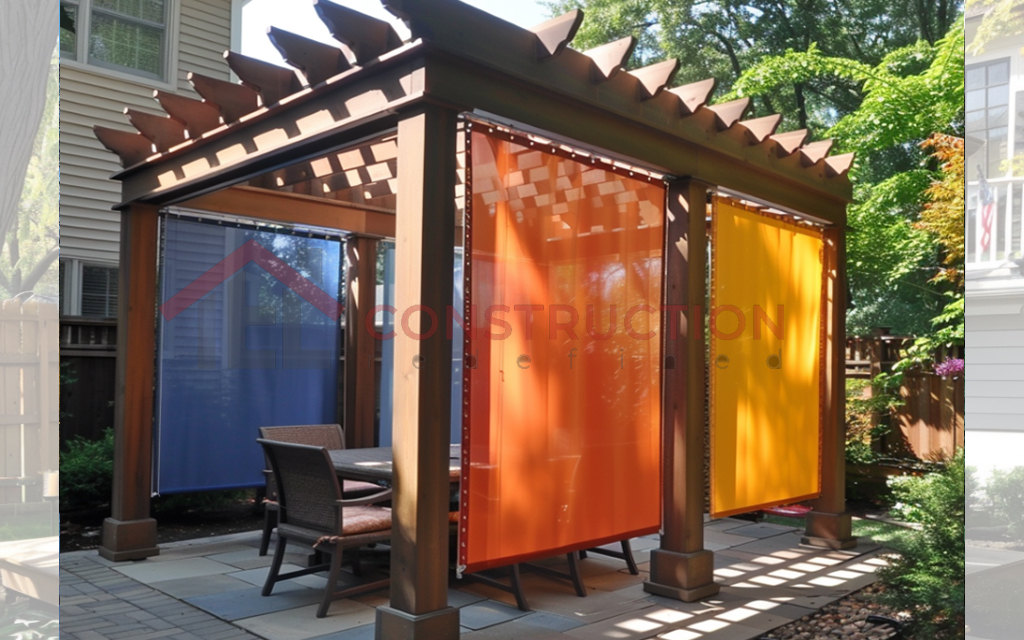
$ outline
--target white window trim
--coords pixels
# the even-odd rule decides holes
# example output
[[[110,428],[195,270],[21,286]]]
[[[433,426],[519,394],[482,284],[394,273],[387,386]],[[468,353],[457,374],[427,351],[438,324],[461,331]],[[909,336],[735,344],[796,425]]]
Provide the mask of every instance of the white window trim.
[[[87,35],[91,26],[91,0],[78,0],[78,19],[76,23],[76,59],[69,59],[61,55],[59,65],[65,67],[148,87],[176,91],[180,41],[180,0],[166,0],[167,14],[165,29],[165,53],[163,81],[128,72],[88,63],[88,37],[78,37],[83,33]]]
[[[92,266],[117,269],[119,264],[115,263],[74,258],[65,258],[60,260],[65,264],[64,278],[60,285],[64,291],[64,307],[58,311],[61,315],[82,317],[82,300],[83,266]],[[120,306],[120,299],[116,301]]]

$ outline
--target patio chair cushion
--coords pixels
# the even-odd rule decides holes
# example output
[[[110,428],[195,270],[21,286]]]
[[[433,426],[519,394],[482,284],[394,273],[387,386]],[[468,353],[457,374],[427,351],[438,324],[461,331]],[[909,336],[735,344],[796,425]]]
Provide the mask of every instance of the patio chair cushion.
[[[344,479],[342,485],[343,495],[345,499],[359,498],[381,492],[384,489],[379,485],[367,482]]]
[[[392,516],[390,508],[371,506],[356,506],[354,507],[344,507],[343,512],[343,535],[348,536],[371,533],[391,529]]]

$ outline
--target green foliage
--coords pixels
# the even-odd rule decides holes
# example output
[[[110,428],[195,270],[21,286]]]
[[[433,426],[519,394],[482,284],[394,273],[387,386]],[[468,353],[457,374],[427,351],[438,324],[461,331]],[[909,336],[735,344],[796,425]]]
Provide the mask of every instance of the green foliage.
[[[911,637],[935,640],[950,640],[963,637],[965,618],[964,546],[965,542],[965,469],[964,454],[962,448],[953,459],[946,462],[939,471],[920,477],[893,478],[892,486],[898,502],[894,515],[921,525],[921,530],[909,535],[899,554],[891,559],[891,564],[879,572],[880,581],[886,587],[881,598],[896,608],[911,612]]]
[[[900,377],[881,373],[872,380],[854,379],[850,378],[846,379],[846,460],[855,464],[871,464],[877,461],[878,457],[874,443],[891,431],[890,419],[893,411],[902,404],[899,394]]]
[[[21,598],[8,594],[0,603],[0,638],[16,640],[57,640],[59,635],[59,613],[56,607],[50,608],[37,601]]]
[[[153,511],[155,515],[168,515],[201,514],[215,512],[227,507],[252,498],[252,492],[244,490],[219,490],[217,491],[196,492],[159,496],[153,500]]]
[[[987,45],[997,39],[1005,37],[1017,38],[1024,30],[1024,12],[1020,11],[1019,0],[967,0],[966,7],[969,13],[984,12],[984,16],[977,28],[976,34],[969,47],[971,53],[975,55],[983,53]]]
[[[114,448],[114,437],[112,429],[106,429],[101,440],[91,441],[80,437],[76,437],[67,441],[65,451],[60,452],[60,511],[93,508],[103,506],[109,502],[112,491]]]
[[[837,150],[857,152],[859,160],[851,174],[855,187],[855,203],[849,208],[848,265],[853,310],[848,316],[848,332],[853,335],[864,334],[876,326],[888,326],[898,333],[923,335],[934,332],[931,320],[942,312],[948,287],[929,283],[933,275],[942,269],[935,237],[917,224],[930,189],[940,176],[920,143],[937,132],[963,136],[964,80],[964,26],[959,22],[935,45],[920,41],[887,53],[879,63],[872,65],[859,60],[828,55],[815,45],[766,58],[746,72],[735,84],[729,97],[765,95],[788,83],[803,83],[815,79],[855,83],[864,98],[856,108],[838,120],[826,135],[835,139]]]
[[[1000,521],[1009,524],[1009,532],[1015,539],[1024,540],[1024,467],[1018,467],[1009,471],[997,469],[993,471],[986,487],[986,493],[992,505],[992,509],[996,518]]]

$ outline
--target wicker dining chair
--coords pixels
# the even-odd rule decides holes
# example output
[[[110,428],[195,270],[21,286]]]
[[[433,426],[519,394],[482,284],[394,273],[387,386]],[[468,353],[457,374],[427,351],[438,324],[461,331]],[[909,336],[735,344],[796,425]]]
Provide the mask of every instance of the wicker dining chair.
[[[318,424],[266,427],[260,427],[259,431],[262,438],[269,440],[323,447],[327,449],[345,449],[345,440],[343,428],[337,424]],[[259,552],[260,557],[267,555],[272,534],[278,523],[278,503],[276,481],[270,468],[264,471],[266,483],[266,500],[264,504],[264,524]],[[359,498],[379,492],[381,487],[371,483],[344,479],[342,489],[344,498],[349,499]]]
[[[372,505],[389,500],[392,494],[389,488],[370,496],[351,500],[343,500],[341,486],[326,448],[261,439],[257,440],[263,448],[276,479],[279,502],[278,540],[270,569],[262,591],[262,596],[270,596],[277,582],[325,570],[329,573],[322,600],[316,614],[317,618],[324,618],[333,600],[383,588],[389,584],[390,578],[367,582],[338,591],[343,552],[347,549],[387,541],[391,536],[391,509]],[[312,544],[313,550],[331,555],[329,563],[283,574],[280,571],[289,540]]]

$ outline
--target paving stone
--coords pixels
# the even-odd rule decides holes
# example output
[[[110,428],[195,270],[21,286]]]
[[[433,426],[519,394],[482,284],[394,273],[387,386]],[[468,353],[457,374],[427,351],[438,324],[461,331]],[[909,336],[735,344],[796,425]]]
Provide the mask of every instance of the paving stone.
[[[300,607],[319,602],[324,594],[315,590],[302,588],[278,593],[265,597],[261,596],[261,588],[253,587],[248,589],[187,599],[187,602],[224,620],[237,620]]]
[[[474,630],[478,630],[487,627],[525,616],[526,612],[499,602],[488,600],[463,607],[460,611],[460,619],[461,625]]]

